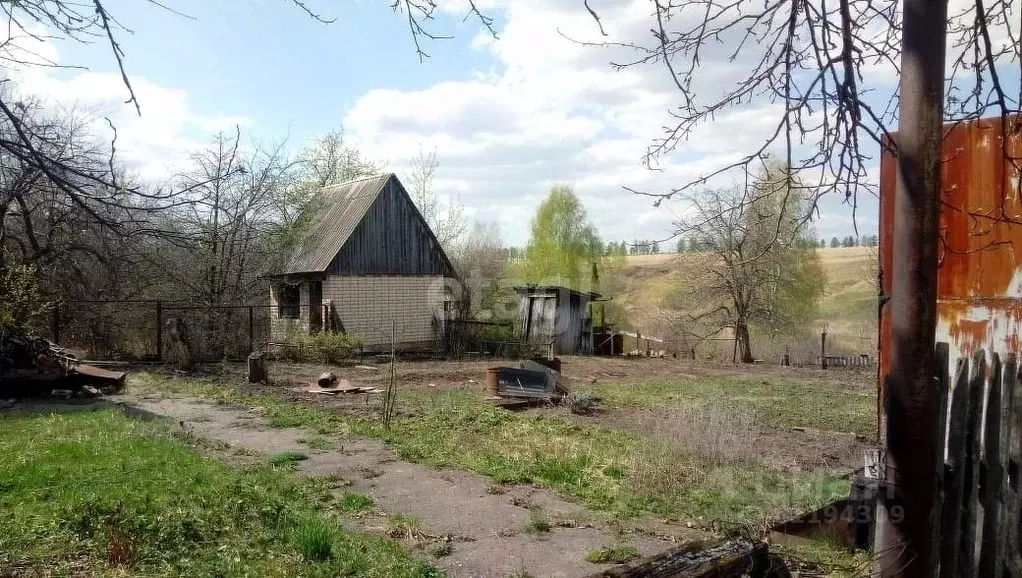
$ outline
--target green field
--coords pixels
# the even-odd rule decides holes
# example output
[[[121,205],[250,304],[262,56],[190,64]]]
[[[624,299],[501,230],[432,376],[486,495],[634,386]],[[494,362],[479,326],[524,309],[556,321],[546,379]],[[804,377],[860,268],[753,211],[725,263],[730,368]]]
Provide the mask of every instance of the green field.
[[[411,558],[395,542],[346,529],[332,512],[344,510],[351,498],[342,496],[336,504],[329,493],[312,482],[297,482],[286,468],[266,464],[237,470],[197,453],[197,441],[158,422],[142,422],[124,416],[120,411],[111,410],[39,417],[0,417],[0,512],[5,520],[0,526],[0,575],[290,576],[440,576],[439,571]]]

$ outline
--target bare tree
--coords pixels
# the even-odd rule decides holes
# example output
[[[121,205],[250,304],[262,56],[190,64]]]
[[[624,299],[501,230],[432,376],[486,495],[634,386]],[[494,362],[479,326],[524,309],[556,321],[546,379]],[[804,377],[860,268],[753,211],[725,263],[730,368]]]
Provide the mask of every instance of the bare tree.
[[[751,330],[754,326],[771,333],[781,330],[796,331],[813,318],[824,287],[823,276],[814,250],[809,243],[815,233],[805,225],[804,214],[809,205],[787,190],[785,171],[777,169],[766,173],[751,186],[737,185],[730,188],[705,191],[692,199],[693,210],[690,216],[676,223],[677,233],[703,239],[705,253],[701,257],[702,278],[691,280],[685,302],[700,304],[698,309],[674,323],[688,326],[687,330],[705,339],[730,329],[736,342],[741,362],[748,363],[755,361],[752,349]]]
[[[631,52],[635,57],[613,61],[614,67],[627,68],[650,65],[662,67],[678,91],[679,106],[670,110],[670,122],[645,153],[645,163],[654,169],[699,127],[712,122],[727,111],[759,104],[778,103],[766,138],[740,158],[665,191],[633,191],[660,200],[690,193],[706,180],[734,169],[756,172],[764,154],[784,157],[794,176],[813,184],[813,203],[823,195],[837,190],[851,203],[854,212],[857,193],[877,194],[869,171],[876,158],[869,149],[889,146],[890,131],[898,122],[898,95],[890,86],[901,72],[903,13],[899,1],[845,0],[830,4],[796,0],[773,0],[760,5],[742,2],[654,0],[651,42],[600,43]],[[1022,59],[1022,25],[1009,2],[959,2],[947,21],[947,44],[950,48],[945,112],[953,121],[975,118],[994,112],[1006,115],[1019,110],[1022,86],[1007,86],[1002,77]],[[717,67],[725,62],[732,71],[722,90],[703,82],[703,76],[720,73]],[[942,51],[924,55],[928,62],[943,57]]]
[[[318,138],[313,145],[305,150],[300,157],[300,162],[305,172],[303,176],[308,185],[318,191],[322,187],[379,173],[382,169],[381,165],[365,158],[358,149],[347,144],[341,130],[333,130]]]
[[[502,316],[507,309],[506,299],[511,295],[510,288],[506,286],[508,258],[500,226],[495,223],[476,223],[468,232],[464,240],[455,247],[452,254],[455,267],[469,293],[469,319],[488,319],[497,316]]]
[[[147,245],[147,255],[160,269],[161,295],[205,307],[203,332],[194,333],[202,339],[197,344],[207,356],[225,354],[244,312],[224,307],[266,302],[265,282],[258,277],[280,261],[283,249],[278,242],[280,230],[286,226],[283,208],[292,195],[299,163],[287,155],[285,143],[268,146],[242,146],[240,131],[218,135],[209,147],[192,155],[192,167],[178,177],[182,188],[188,190],[188,202],[162,215],[169,225],[181,232],[185,240],[175,244],[155,241]]]
[[[435,185],[435,179],[439,164],[436,149],[427,154],[420,149],[418,156],[414,158],[411,171],[411,183],[413,200],[441,244],[446,249],[451,249],[464,234],[467,228],[467,223],[464,213],[464,208],[459,199],[453,195],[445,203],[441,199]]]
[[[93,223],[123,237],[155,234],[174,235],[174,230],[155,230],[156,221],[152,216],[178,205],[182,190],[154,190],[126,181],[114,170],[117,139],[116,128],[111,124],[112,137],[105,153],[107,170],[70,161],[67,155],[59,154],[59,134],[32,124],[25,113],[26,101],[10,88],[10,78],[2,78],[0,82],[7,89],[0,92],[0,152],[21,164],[31,179],[45,177],[54,193],[62,197],[64,203],[90,217]],[[107,44],[120,72],[127,94],[126,104],[133,105],[138,114],[142,115],[142,105],[137,98],[125,65],[126,55],[118,39],[121,34],[130,32],[121,25],[102,0],[0,0],[0,12],[7,17],[7,37],[0,42],[0,62],[6,68],[46,67],[75,68],[74,64],[62,64],[50,61],[32,49],[32,41],[59,40],[87,43],[99,40]],[[387,0],[392,9],[405,14],[416,49],[421,58],[427,56],[420,43],[421,38],[437,39],[446,37],[431,30],[430,23],[438,6],[434,0]],[[328,24],[334,20],[315,11],[303,0],[284,0],[320,23]],[[491,30],[492,21],[477,10],[471,1],[468,12]],[[151,1],[152,8],[166,10],[185,18],[192,18],[157,1]],[[339,178],[344,175],[330,173],[335,167],[319,166],[326,171],[317,176],[323,178]],[[328,144],[340,144],[340,138],[328,139]]]

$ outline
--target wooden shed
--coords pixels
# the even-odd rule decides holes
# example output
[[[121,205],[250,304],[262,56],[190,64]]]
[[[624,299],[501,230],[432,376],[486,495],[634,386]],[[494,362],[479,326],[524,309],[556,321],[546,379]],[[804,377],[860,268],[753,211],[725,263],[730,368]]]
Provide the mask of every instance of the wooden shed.
[[[451,294],[457,280],[453,266],[427,223],[395,175],[389,173],[324,187],[313,202],[309,228],[298,248],[282,268],[270,274],[270,296],[272,308],[271,339],[276,343],[285,343],[296,335],[327,331],[353,333],[369,349],[389,349],[393,330],[399,349],[426,348],[443,338]]]
[[[519,311],[521,339],[526,343],[539,346],[548,346],[553,342],[555,349],[554,353],[567,354],[591,354],[593,350],[592,323],[590,303],[601,296],[595,293],[579,291],[559,286],[544,286],[531,285],[515,288],[520,298]]]

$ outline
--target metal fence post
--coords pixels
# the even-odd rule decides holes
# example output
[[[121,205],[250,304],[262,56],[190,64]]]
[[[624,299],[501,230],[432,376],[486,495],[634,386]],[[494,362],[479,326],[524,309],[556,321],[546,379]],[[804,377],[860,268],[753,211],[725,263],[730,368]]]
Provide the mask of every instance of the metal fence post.
[[[163,361],[162,348],[162,301],[156,301],[156,360],[161,362]]]
[[[254,307],[249,305],[248,310],[248,348],[250,354],[254,352]]]
[[[827,332],[823,331],[821,334],[821,350],[820,357],[821,369],[827,369],[826,346],[826,342]]]
[[[61,327],[60,308],[60,304],[56,303],[53,309],[52,325],[53,341],[59,345],[61,338]]]

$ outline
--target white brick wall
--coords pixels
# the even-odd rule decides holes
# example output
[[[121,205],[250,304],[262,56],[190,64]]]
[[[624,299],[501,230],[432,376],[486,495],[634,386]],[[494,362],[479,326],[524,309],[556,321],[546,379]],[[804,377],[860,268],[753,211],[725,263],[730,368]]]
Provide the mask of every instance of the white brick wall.
[[[301,282],[300,287],[300,317],[296,319],[286,318],[281,318],[279,310],[279,296],[280,282],[270,282],[270,318],[271,340],[276,343],[287,342],[292,336],[308,334],[309,330],[309,287],[307,282]]]
[[[435,339],[433,318],[443,318],[444,286],[444,277],[403,277],[399,276],[373,277],[329,276],[323,283],[323,303],[331,302],[335,313],[345,331],[359,336],[367,347],[389,347],[393,323],[399,345],[425,344]]]

